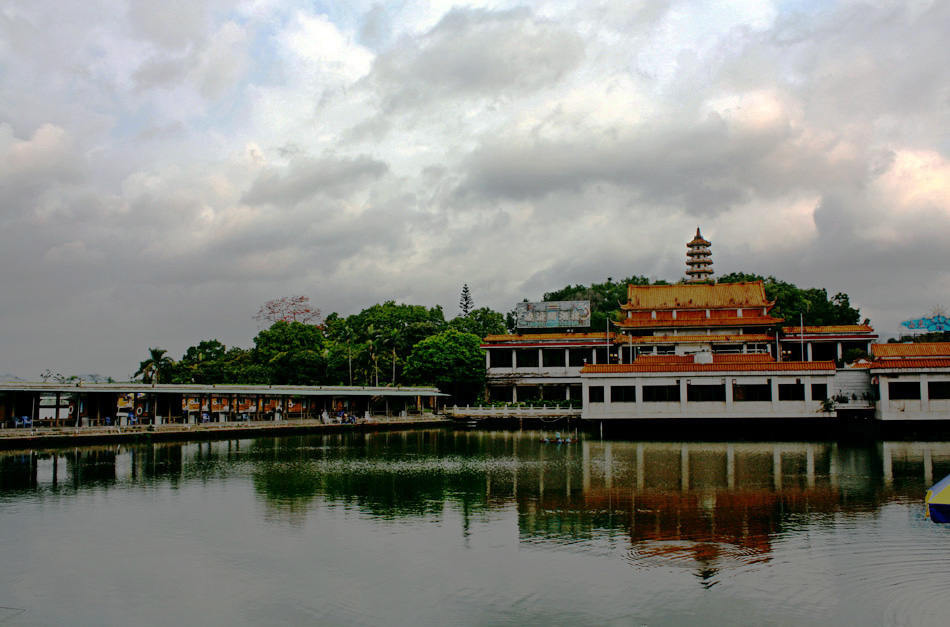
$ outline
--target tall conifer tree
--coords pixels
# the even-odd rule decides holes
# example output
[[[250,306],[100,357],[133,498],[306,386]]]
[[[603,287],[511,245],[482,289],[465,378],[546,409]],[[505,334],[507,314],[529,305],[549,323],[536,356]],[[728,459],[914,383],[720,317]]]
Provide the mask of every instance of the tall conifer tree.
[[[468,316],[474,307],[474,302],[467,284],[466,282],[463,286],[459,303],[462,316]]]

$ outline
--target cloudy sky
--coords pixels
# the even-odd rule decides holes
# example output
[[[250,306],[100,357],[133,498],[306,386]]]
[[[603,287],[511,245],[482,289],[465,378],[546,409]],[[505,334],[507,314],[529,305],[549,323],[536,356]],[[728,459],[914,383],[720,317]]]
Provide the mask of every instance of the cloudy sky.
[[[258,327],[252,317],[266,299],[305,293],[321,310],[346,315],[383,300],[443,307],[448,318],[457,314],[460,289],[467,282],[477,305],[508,312],[516,302],[564,286],[638,274],[675,281],[684,275],[685,245],[698,227],[711,242],[717,274],[741,270],[847,293],[883,336],[897,332],[898,322],[950,303],[950,38],[950,2],[939,0],[727,0],[559,0],[528,2],[225,0],[3,0],[0,4],[0,303],[0,371],[33,380],[44,370],[129,377],[153,345],[176,357],[205,338],[249,348]]]

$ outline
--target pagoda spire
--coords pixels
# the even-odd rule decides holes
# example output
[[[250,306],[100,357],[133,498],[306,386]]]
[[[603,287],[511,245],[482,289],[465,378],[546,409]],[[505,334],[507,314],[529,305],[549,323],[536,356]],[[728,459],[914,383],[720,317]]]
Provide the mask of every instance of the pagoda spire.
[[[711,253],[710,248],[712,243],[702,237],[699,226],[697,228],[696,235],[687,245],[686,276],[689,283],[707,282],[713,274]]]

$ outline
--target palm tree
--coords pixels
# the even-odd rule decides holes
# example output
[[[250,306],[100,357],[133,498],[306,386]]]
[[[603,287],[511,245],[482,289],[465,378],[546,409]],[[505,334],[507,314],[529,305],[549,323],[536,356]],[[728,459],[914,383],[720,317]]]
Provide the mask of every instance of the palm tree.
[[[393,327],[386,330],[383,341],[390,346],[392,357],[392,379],[391,383],[394,387],[396,384],[396,375],[397,349],[402,342],[402,332],[400,328]]]
[[[379,370],[378,366],[379,356],[379,351],[384,340],[383,331],[377,329],[372,324],[367,326],[366,331],[367,339],[366,344],[369,351],[371,360],[373,363],[375,375],[375,384],[378,388],[379,382]]]
[[[168,371],[174,364],[173,360],[165,355],[168,351],[155,347],[157,348],[149,348],[150,356],[144,361],[140,362],[140,367],[133,377],[141,377],[143,383],[159,383],[165,378]]]

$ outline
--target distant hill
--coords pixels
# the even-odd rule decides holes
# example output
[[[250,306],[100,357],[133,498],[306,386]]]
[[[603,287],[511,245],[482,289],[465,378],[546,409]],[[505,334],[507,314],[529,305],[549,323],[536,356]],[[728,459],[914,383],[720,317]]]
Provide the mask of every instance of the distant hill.
[[[0,382],[27,382],[26,380],[15,376],[10,374],[6,374],[4,375],[0,375]]]

